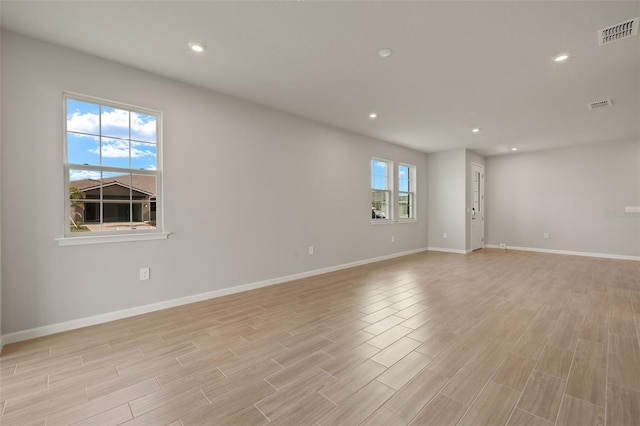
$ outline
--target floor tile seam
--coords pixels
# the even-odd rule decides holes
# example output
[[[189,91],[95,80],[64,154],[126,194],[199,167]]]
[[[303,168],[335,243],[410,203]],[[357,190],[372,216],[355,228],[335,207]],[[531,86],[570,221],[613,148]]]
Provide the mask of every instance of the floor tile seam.
[[[542,353],[535,359],[535,363],[529,375],[525,384],[520,392],[520,394],[508,419],[507,420],[506,425],[509,422],[513,415],[513,414],[518,407],[523,395],[529,384],[535,372],[537,367],[540,362]],[[543,349],[550,336],[547,334],[542,345]],[[544,374],[548,374],[542,371],[540,371]]]
[[[458,340],[462,338],[462,336],[454,333],[451,333],[456,335],[457,337],[444,348],[441,350],[439,354],[434,357],[431,357],[431,356],[427,354],[423,354],[422,352],[417,352],[426,356],[428,356],[433,359],[428,363],[430,364],[437,360],[441,357],[444,357],[444,353],[449,349],[455,344],[456,344]],[[417,347],[419,347],[423,345],[426,341],[425,342],[421,342],[421,345]],[[417,348],[413,350],[417,351]]]
[[[605,349],[605,385],[604,408],[604,426],[607,426],[609,405],[608,403],[609,373],[609,357],[610,331],[611,327],[610,314],[609,318],[607,330],[607,343]]]
[[[573,351],[572,360],[569,368],[569,372],[566,379],[565,378],[565,382],[560,403],[559,407],[558,405],[558,410],[556,414],[556,418],[554,424],[555,425],[557,426],[559,418],[560,412],[562,408],[565,399],[567,388],[569,383],[569,379],[572,371],[576,355],[576,351],[575,350]],[[569,395],[567,396],[571,396],[573,395]],[[605,404],[606,406],[606,401]]]
[[[410,423],[415,419],[426,406],[438,396],[442,395],[442,396],[451,400],[459,403],[465,407],[464,411],[456,423],[457,426],[466,415],[484,389],[485,389],[488,384],[490,380],[485,383],[480,391],[473,399],[469,405],[467,406],[459,401],[454,400],[454,399],[442,394],[443,389],[453,380],[453,377],[447,381],[429,401],[422,407],[420,409],[416,415],[408,422]]]
[[[385,406],[386,403],[399,392],[385,384],[377,380],[377,377],[365,385],[366,386],[375,381],[379,384],[383,385],[388,389],[392,391],[390,395],[383,401],[379,405],[377,409],[371,414],[364,419],[360,424],[364,423],[367,419],[373,415],[379,409]],[[364,388],[364,387],[348,397],[345,402],[352,398],[354,395]],[[393,413],[401,417],[401,416],[390,408],[384,407]]]
[[[376,380],[390,368],[383,365],[374,360],[370,357],[361,363],[356,366],[352,368],[350,372],[362,365],[364,362],[369,361],[373,362],[383,368],[385,369],[382,371],[346,398],[345,401],[350,398],[356,393],[374,381],[376,381],[381,384],[393,390],[395,395],[397,391],[384,383]],[[325,398],[338,406],[340,404],[333,400],[322,392],[325,389],[322,389],[316,392],[321,395]],[[338,378],[329,373],[322,369],[320,369],[335,378],[339,381],[348,375],[343,376],[342,378]]]
[[[259,401],[255,403],[254,402],[253,407],[256,408],[268,421],[268,423],[270,423],[272,419],[267,416],[257,405]],[[273,418],[275,419],[277,416]]]
[[[481,394],[492,379],[499,367],[506,358],[510,352],[506,352],[502,357],[499,362],[493,370],[490,375],[486,380],[482,388],[475,396],[469,405],[467,406],[465,411],[458,421],[458,423],[462,420],[467,413]],[[439,390],[437,395],[441,395],[442,391],[460,372],[470,361],[476,358],[473,356],[457,371],[443,387]],[[499,385],[515,391],[521,394],[523,391],[518,391],[509,387],[496,382],[493,382]],[[445,395],[443,396],[461,404],[464,406],[465,404],[450,397]],[[513,412],[515,408],[515,403],[511,411]],[[424,408],[423,406],[420,411]],[[510,413],[510,418],[512,413]]]
[[[126,403],[130,413],[131,417],[131,419],[134,419],[135,418],[130,402],[132,401],[129,401]]]
[[[544,422],[551,423],[550,421],[546,419],[528,411],[522,408],[518,407],[514,407],[514,411],[513,409],[514,413],[516,409],[520,410],[530,415],[539,419],[543,420]]]

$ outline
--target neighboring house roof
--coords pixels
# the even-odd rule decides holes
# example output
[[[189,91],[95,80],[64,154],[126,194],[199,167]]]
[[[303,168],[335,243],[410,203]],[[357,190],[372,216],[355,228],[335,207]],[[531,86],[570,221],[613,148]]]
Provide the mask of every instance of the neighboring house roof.
[[[102,186],[119,185],[128,188],[130,187],[135,190],[152,196],[156,196],[156,177],[147,175],[121,175],[104,179],[102,181]],[[83,192],[84,192],[101,187],[100,180],[94,179],[81,179],[79,180],[70,181],[70,186],[76,187]]]

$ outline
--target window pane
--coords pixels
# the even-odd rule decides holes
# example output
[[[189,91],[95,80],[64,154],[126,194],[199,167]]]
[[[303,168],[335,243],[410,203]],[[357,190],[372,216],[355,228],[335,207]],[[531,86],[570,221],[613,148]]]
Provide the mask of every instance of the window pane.
[[[129,142],[125,140],[106,138],[101,138],[101,145],[102,165],[104,166],[128,168],[130,167],[129,158]]]
[[[372,191],[372,219],[385,219],[390,218],[389,205],[389,191]]]
[[[406,192],[410,191],[410,169],[408,166],[404,166],[400,165],[399,168],[399,190],[402,191]]]
[[[386,176],[387,174],[387,165],[385,162],[377,160],[372,160],[372,174]]]
[[[152,208],[155,209],[155,203],[151,203],[150,201],[144,201],[142,202],[133,202],[132,205],[133,226],[137,229],[155,229],[155,210],[152,211]]]
[[[85,211],[84,202],[80,200],[70,200],[69,221],[71,227],[71,231],[74,232],[74,229],[78,231],[82,230],[80,228],[84,225],[85,219]]]
[[[88,194],[94,192],[96,187],[98,190],[98,199],[99,197],[100,180],[101,176],[99,171],[76,169],[70,169],[69,174],[70,198],[74,200],[74,192],[70,189],[76,188],[85,195],[84,196],[77,193],[75,193],[76,197],[85,198],[89,197],[90,198]]]
[[[410,165],[404,165],[402,164],[398,166],[399,189],[398,200],[398,214],[400,219],[415,219],[415,190],[416,192],[415,183],[415,167]]]
[[[157,204],[156,200],[152,200],[150,203],[150,221],[151,225],[156,226],[157,214]]]
[[[372,188],[375,189],[386,190],[387,188],[387,178],[383,176],[372,175]]]
[[[89,165],[100,165],[100,154],[99,141],[98,137],[68,132],[67,135],[67,163]]]
[[[157,170],[157,147],[155,144],[132,142],[131,145],[131,168],[141,170]]]
[[[131,139],[140,141],[156,143],[157,137],[156,139],[157,126],[157,118],[154,116],[135,112],[131,112]]]
[[[103,213],[103,231],[112,231],[129,230],[131,227],[131,202],[123,200],[121,201],[110,200],[102,203]]]
[[[69,218],[70,232],[78,233],[83,232],[98,232],[102,230],[100,218],[100,202],[85,199],[79,200],[74,200],[72,199],[70,203],[69,214]]]
[[[71,99],[67,99],[66,108],[67,115],[66,120],[67,131],[70,131],[96,135],[99,135],[99,113],[100,109],[99,105],[79,101]]]
[[[413,217],[412,210],[412,194],[408,193],[399,193],[399,217],[406,219]]]
[[[131,192],[133,200],[139,200],[149,201],[157,196],[157,177],[154,175],[139,175],[133,174],[131,183],[132,187],[132,191]]]
[[[129,132],[129,111],[103,106],[101,108],[101,134],[104,136],[108,136],[118,138],[127,139],[130,137]]]
[[[103,200],[128,202],[131,198],[131,174],[111,173],[104,172],[102,179],[102,196]]]

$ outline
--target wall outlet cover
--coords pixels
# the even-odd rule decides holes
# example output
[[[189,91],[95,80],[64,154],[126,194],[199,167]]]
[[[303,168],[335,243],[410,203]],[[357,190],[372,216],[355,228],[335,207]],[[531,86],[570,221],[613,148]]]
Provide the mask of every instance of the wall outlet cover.
[[[142,281],[151,279],[150,278],[150,268],[148,267],[144,267],[139,269],[139,279]]]

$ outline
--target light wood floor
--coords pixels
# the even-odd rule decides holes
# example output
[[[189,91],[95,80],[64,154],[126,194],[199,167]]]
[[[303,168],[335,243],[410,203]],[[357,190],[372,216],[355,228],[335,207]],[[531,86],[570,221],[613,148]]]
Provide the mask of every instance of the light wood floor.
[[[392,260],[6,346],[1,357],[0,401],[3,425],[123,424],[130,425],[265,425],[361,425],[640,425],[640,262],[484,249],[468,256],[429,252]]]

